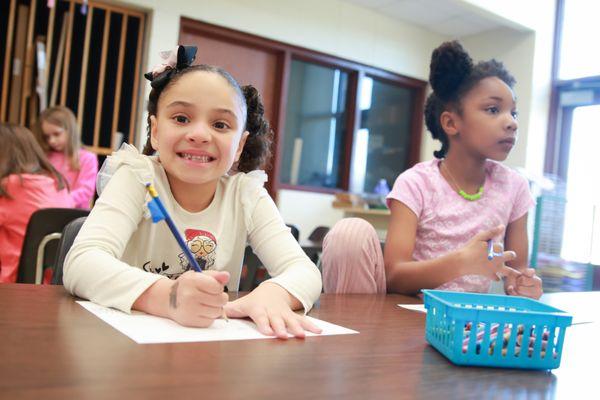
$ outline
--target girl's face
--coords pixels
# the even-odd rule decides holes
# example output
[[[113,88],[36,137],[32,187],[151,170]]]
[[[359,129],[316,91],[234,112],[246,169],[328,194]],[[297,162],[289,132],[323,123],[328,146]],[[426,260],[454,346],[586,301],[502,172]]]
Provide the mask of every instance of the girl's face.
[[[68,135],[65,129],[57,125],[55,125],[46,121],[42,121],[41,126],[42,131],[44,139],[49,146],[52,151],[60,152],[64,151],[67,145],[68,141]]]
[[[226,79],[215,73],[200,71],[194,71],[186,74],[164,91],[159,99],[156,116],[151,116],[151,145],[159,154],[160,161],[168,175],[171,186],[186,187],[190,185],[216,184],[217,180],[230,170],[232,166],[240,157],[248,132],[243,132],[244,120],[239,97]]]
[[[451,139],[450,150],[455,146],[462,146],[468,152],[480,157],[501,161],[505,160],[516,143],[518,126],[515,97],[511,88],[498,77],[489,77],[482,80],[464,96],[461,103],[462,111],[460,115],[456,114],[454,123],[447,132]]]

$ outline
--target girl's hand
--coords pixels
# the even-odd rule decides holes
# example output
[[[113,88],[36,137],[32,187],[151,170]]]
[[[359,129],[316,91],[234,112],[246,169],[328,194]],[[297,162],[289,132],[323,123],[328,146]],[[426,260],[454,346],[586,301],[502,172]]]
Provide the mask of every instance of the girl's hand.
[[[300,305],[299,301],[283,288],[275,283],[266,282],[262,284],[247,295],[232,302],[227,303],[225,310],[228,317],[233,318],[239,318],[250,317],[255,323],[259,331],[263,334],[269,336],[275,336],[281,339],[288,339],[288,333],[296,337],[301,338],[305,338],[305,331],[316,333],[321,333],[321,329],[316,326],[303,316],[292,311],[292,307]]]
[[[207,327],[211,325],[213,321],[223,315],[223,306],[228,302],[228,295],[223,292],[224,286],[229,280],[229,273],[222,271],[207,271],[202,273],[198,273],[193,271],[187,271],[174,281],[169,292],[168,302],[169,300],[168,317],[184,326],[201,327]]]
[[[542,286],[542,280],[535,274],[535,270],[532,268],[528,268],[523,270],[521,275],[514,280],[505,280],[505,290],[507,294],[527,297],[535,299],[539,299],[543,293]]]
[[[491,260],[488,259],[488,240],[492,240],[504,231],[504,226],[500,225],[492,229],[478,233],[463,248],[459,250],[465,275],[472,274],[481,275],[497,281],[502,277],[511,277],[515,279],[521,274],[516,270],[504,264],[516,258],[516,253],[513,251],[503,251],[502,245],[498,244],[494,244],[494,251],[497,255]]]

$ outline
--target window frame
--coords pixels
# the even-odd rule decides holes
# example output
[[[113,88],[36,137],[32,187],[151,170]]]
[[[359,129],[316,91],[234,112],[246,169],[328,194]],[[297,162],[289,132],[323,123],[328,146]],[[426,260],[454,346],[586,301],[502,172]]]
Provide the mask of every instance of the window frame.
[[[562,107],[560,103],[560,97],[563,92],[575,89],[591,88],[597,91],[600,86],[600,76],[593,76],[561,80],[558,76],[559,72],[562,41],[562,33],[564,21],[565,0],[556,0],[555,24],[551,76],[550,110],[548,120],[548,129],[544,167],[544,172],[557,176],[566,182],[568,170],[572,115],[574,107]]]

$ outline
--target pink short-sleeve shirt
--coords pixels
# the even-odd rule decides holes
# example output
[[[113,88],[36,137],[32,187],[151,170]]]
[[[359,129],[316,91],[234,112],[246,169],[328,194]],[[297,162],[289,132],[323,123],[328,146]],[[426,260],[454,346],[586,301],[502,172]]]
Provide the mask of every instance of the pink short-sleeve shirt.
[[[489,160],[486,163],[486,177],[482,198],[476,201],[470,201],[463,198],[455,191],[440,173],[440,160],[436,159],[430,161],[419,163],[399,176],[387,198],[388,207],[393,200],[400,201],[416,214],[418,221],[413,258],[418,261],[436,258],[462,247],[476,234],[501,224],[506,226],[526,214],[535,203],[530,193],[527,180],[517,172],[497,162]],[[466,275],[443,284],[437,289],[472,292],[488,292],[491,282],[488,278],[477,275]],[[504,231],[495,241],[503,242]]]

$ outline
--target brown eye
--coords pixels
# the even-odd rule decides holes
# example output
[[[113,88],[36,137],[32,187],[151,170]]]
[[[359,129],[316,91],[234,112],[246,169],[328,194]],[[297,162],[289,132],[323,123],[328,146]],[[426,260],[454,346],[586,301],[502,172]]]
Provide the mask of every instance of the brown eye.
[[[185,124],[189,122],[189,119],[186,117],[182,115],[179,115],[174,117],[175,121],[180,124]]]
[[[225,122],[219,121],[214,123],[214,127],[219,130],[223,130],[231,128]]]

